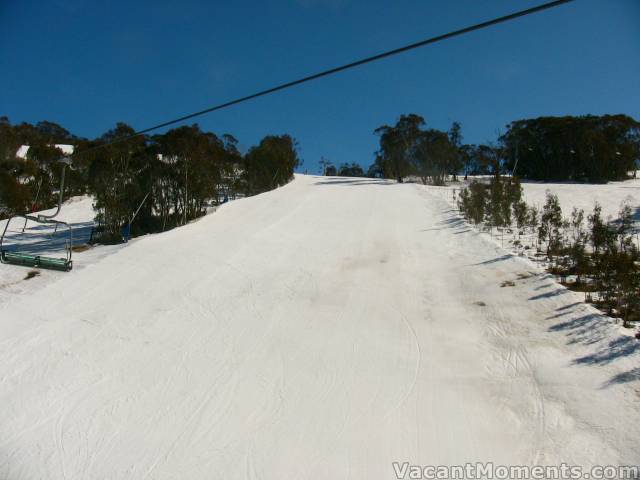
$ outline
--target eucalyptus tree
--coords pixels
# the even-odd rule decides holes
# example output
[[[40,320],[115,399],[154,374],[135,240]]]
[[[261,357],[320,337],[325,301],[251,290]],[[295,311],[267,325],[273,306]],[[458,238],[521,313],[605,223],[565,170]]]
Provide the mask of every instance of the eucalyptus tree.
[[[401,116],[394,126],[385,125],[376,129],[374,133],[380,137],[380,147],[377,153],[377,159],[381,166],[385,176],[389,178],[396,178],[399,183],[403,182],[404,177],[414,172],[414,156],[416,144],[422,133],[421,128],[425,123],[424,118],[415,114],[401,115]]]

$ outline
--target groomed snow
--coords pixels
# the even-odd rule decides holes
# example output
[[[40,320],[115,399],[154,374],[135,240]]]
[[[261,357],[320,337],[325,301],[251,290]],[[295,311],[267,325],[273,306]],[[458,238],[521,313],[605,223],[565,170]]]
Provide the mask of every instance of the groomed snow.
[[[146,237],[30,292],[28,286],[0,307],[0,479],[344,479],[395,479],[392,461],[435,465],[481,461],[502,464],[638,464],[640,412],[638,342],[524,260],[509,255],[464,225],[445,201],[421,186],[372,180],[297,176],[295,181],[276,191],[226,204],[213,214],[180,229]]]

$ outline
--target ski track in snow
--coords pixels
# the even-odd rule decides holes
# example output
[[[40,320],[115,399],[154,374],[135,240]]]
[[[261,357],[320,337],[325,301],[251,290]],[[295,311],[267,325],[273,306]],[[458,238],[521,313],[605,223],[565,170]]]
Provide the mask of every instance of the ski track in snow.
[[[461,223],[447,203],[420,186],[364,179],[329,178],[297,175],[295,181],[277,191],[229,203],[212,215],[173,231],[141,238],[128,245],[78,256],[78,267],[68,274],[48,273],[23,283],[24,268],[2,266],[0,284],[9,285],[0,299],[0,479],[283,479],[395,479],[392,462],[432,465],[481,461],[502,464],[638,464],[640,387],[632,379],[638,368],[640,351],[621,330],[523,259],[513,257]],[[615,341],[626,347],[611,355],[601,355]],[[508,279],[516,286],[500,287]]]

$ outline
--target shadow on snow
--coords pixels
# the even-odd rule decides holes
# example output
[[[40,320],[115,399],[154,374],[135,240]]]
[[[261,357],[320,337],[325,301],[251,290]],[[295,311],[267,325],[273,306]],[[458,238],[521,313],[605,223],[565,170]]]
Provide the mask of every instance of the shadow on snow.
[[[66,250],[68,238],[68,229],[62,225],[58,227],[58,231],[54,233],[54,226],[37,224],[27,228],[24,233],[16,230],[9,230],[6,237],[3,245],[3,249],[8,251],[19,252],[36,255]],[[84,245],[90,240],[92,231],[94,227],[94,221],[71,223],[70,225],[72,229],[73,246]],[[19,219],[15,219],[16,225],[19,225]],[[13,221],[9,227],[13,227]]]

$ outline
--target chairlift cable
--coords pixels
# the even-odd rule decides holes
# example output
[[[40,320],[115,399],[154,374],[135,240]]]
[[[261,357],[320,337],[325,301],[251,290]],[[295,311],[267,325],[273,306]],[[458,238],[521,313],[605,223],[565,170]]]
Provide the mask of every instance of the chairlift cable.
[[[317,73],[310,75],[241,97],[189,114],[137,131],[131,135],[89,148],[83,151],[75,152],[70,155],[81,154],[96,150],[111,145],[127,141],[158,129],[172,125],[219,110],[223,109],[283,90],[373,62],[402,53],[469,33],[550,9],[569,3],[575,0],[555,0],[537,6],[466,27],[390,50]]]

